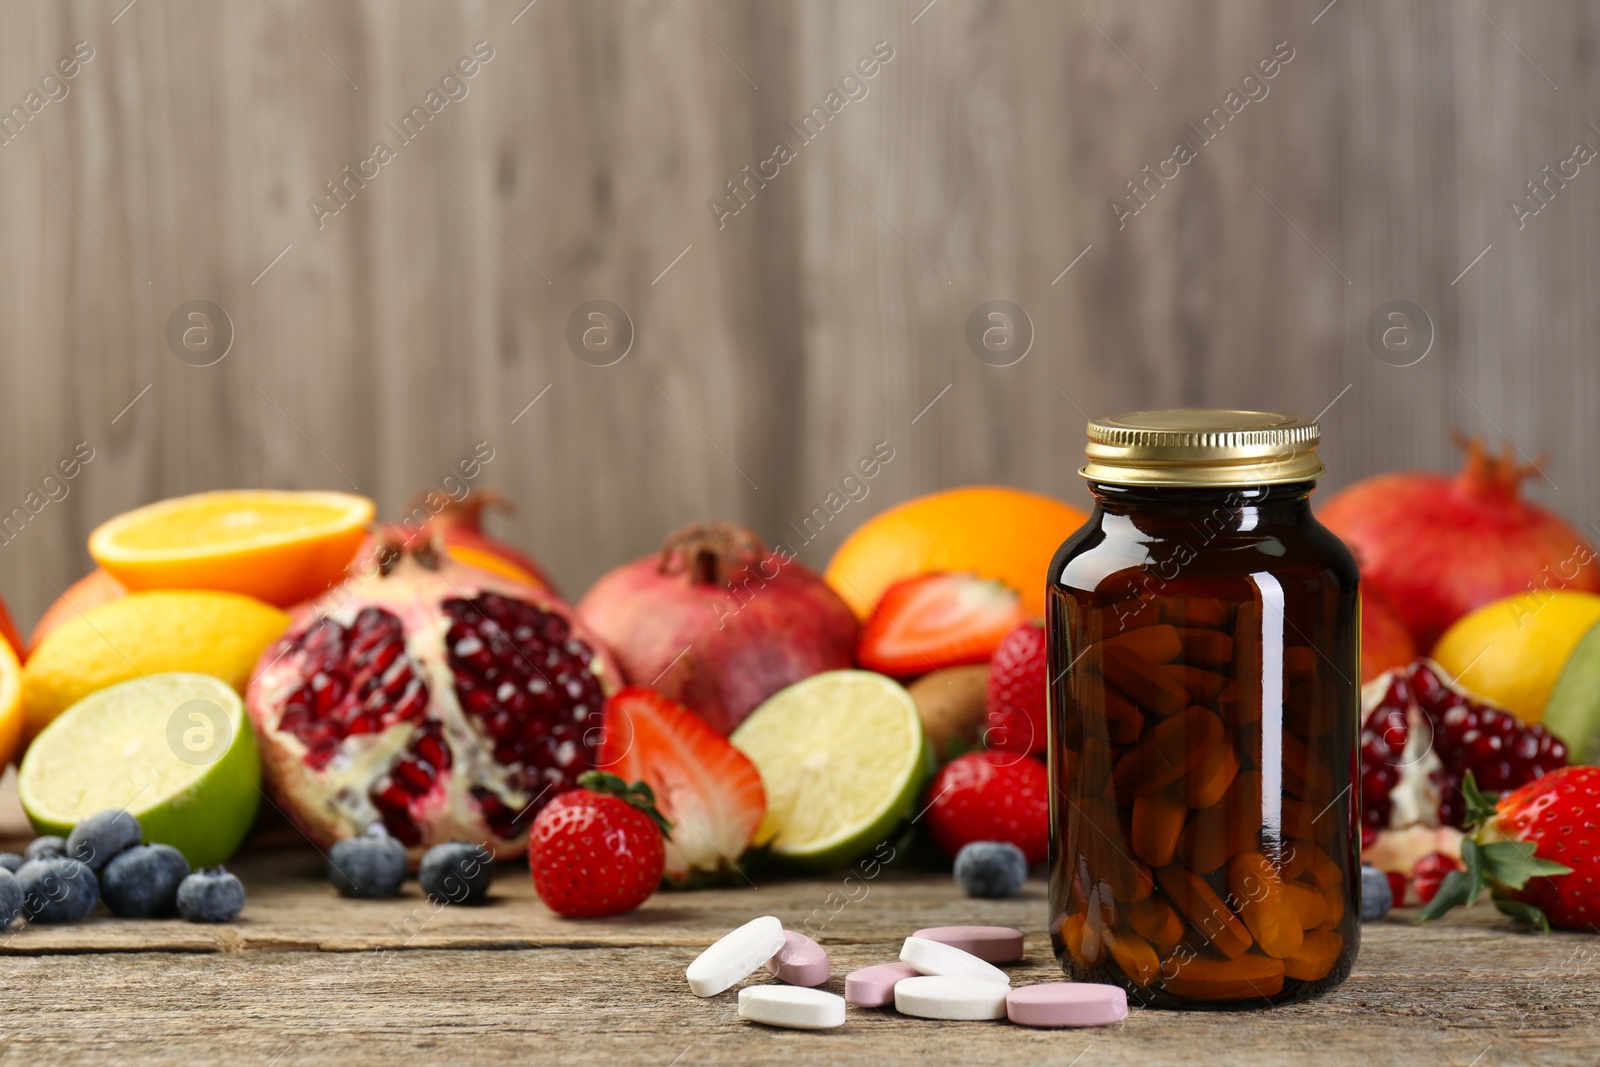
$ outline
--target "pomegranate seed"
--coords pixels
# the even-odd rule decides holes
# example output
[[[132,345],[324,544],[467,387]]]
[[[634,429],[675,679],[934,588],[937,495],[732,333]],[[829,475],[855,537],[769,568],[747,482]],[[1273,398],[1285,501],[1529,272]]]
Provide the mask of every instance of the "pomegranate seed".
[[[435,772],[431,765],[415,760],[400,760],[391,770],[397,781],[414,793],[420,794],[431,788],[435,778]]]
[[[1395,907],[1406,905],[1406,892],[1409,881],[1403,873],[1392,871],[1384,871],[1389,882]]]
[[[1425,904],[1431,901],[1438,891],[1445,877],[1450,871],[1464,869],[1462,864],[1445,854],[1436,852],[1419,859],[1413,870],[1412,884],[1420,901]]]
[[[354,716],[345,729],[346,736],[358,735],[378,732],[384,727],[380,716],[374,713],[369,712]]]
[[[387,670],[400,656],[404,650],[403,640],[397,639],[392,639],[383,642],[374,650],[369,661],[372,673],[376,675],[380,675]]]
[[[381,811],[395,811],[404,812],[408,808],[411,797],[402,786],[391,778],[384,777],[375,785],[370,795],[373,802]]]
[[[449,750],[437,736],[431,733],[424,733],[417,740],[414,747],[420,757],[436,767],[445,768],[450,767],[450,755]]]
[[[409,721],[421,718],[428,704],[428,691],[426,685],[417,679],[412,678],[405,692],[396,704],[393,713],[393,719],[398,722]]]

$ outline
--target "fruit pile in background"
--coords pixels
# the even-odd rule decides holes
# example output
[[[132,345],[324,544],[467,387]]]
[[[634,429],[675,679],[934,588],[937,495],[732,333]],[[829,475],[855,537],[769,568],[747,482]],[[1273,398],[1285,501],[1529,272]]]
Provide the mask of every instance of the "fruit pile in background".
[[[1509,444],[1500,458],[1458,436],[1467,460],[1459,473],[1401,472],[1376,476],[1347,488],[1317,508],[1318,517],[1350,546],[1361,569],[1363,601],[1363,698],[1359,777],[1364,861],[1388,872],[1396,903],[1430,903],[1446,883],[1462,886],[1475,845],[1464,833],[1493,823],[1471,802],[1474,788],[1512,801],[1572,764],[1600,761],[1600,563],[1586,537],[1560,517],[1522,498],[1520,486],[1538,467],[1518,462]],[[1515,893],[1530,900],[1571,892],[1588,893],[1590,920],[1573,924],[1571,907],[1549,914],[1554,924],[1584,930],[1600,910],[1600,889],[1574,875],[1537,876]],[[1550,793],[1543,803],[1568,809],[1560,817],[1592,828],[1600,811],[1592,791]],[[1540,846],[1540,859],[1556,859],[1550,848]],[[1533,921],[1527,908],[1507,912]],[[1481,889],[1482,864],[1472,868]]]
[[[126,809],[146,846],[170,846],[190,867],[215,867],[242,844],[264,792],[328,857],[328,880],[349,898],[392,896],[412,871],[432,898],[459,904],[483,899],[495,865],[527,856],[535,890],[556,913],[597,918],[634,908],[658,888],[740,883],[748,866],[877,870],[900,855],[943,857],[971,896],[1010,895],[1046,856],[1049,800],[1043,595],[1049,559],[1086,516],[1064,503],[1022,490],[975,485],[916,498],[869,519],[847,537],[822,575],[735,523],[696,524],[671,533],[659,551],[608,572],[572,608],[537,562],[483,531],[490,493],[413,509],[404,521],[374,526],[372,502],[349,494],[237,491],[166,500],[107,521],[89,539],[98,569],[68,588],[23,644],[0,612],[0,757],[18,759],[21,802],[39,833],[65,836],[102,808]],[[1473,446],[1461,475],[1388,474],[1337,493],[1318,513],[1355,551],[1363,569],[1363,702],[1359,776],[1365,861],[1394,903],[1466,903],[1492,885],[1504,911],[1533,922],[1536,904],[1559,926],[1596,913],[1592,885],[1565,873],[1563,825],[1594,827],[1596,794],[1590,781],[1518,800],[1600,754],[1600,565],[1578,532],[1517,495],[1525,469]],[[1512,885],[1511,850],[1542,872]]]

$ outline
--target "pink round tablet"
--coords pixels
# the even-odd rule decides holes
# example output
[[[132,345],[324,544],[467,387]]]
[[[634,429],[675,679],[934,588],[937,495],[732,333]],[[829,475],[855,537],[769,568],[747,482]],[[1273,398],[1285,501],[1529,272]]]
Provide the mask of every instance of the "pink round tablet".
[[[823,948],[811,939],[795,931],[785,931],[785,945],[765,965],[766,969],[777,976],[780,982],[792,985],[808,987],[819,986],[828,980],[831,972],[828,956]]]
[[[901,980],[919,976],[920,972],[908,964],[901,962],[892,962],[867,967],[849,973],[845,980],[845,999],[849,1004],[865,1007],[880,1007],[894,1004],[894,986]]]
[[[1022,932],[1013,928],[994,926],[950,926],[918,930],[913,936],[942,943],[969,953],[987,962],[996,964],[1015,962],[1023,957],[1024,937]]]
[[[1079,1027],[1108,1025],[1125,1019],[1128,1013],[1125,991],[1120,987],[1102,984],[1067,982],[1044,983],[1014,988],[1007,995],[1007,1016],[1012,1023],[1034,1027]]]

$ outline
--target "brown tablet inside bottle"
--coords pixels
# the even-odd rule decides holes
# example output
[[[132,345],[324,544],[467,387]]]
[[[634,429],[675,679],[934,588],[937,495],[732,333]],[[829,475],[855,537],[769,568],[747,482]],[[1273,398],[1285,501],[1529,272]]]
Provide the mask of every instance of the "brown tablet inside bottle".
[[[1347,976],[1359,946],[1359,838],[1353,777],[1359,695],[1357,569],[1347,549],[1312,516],[1309,499],[1323,468],[1315,455],[1320,433],[1314,421],[1260,412],[1180,410],[1132,413],[1091,422],[1084,475],[1097,502],[1090,519],[1055,554],[1047,585],[1052,798],[1050,902],[1055,953],[1070,978],[1119,984],[1148,1006],[1174,1008],[1234,1008],[1290,1002],[1328,989]]]

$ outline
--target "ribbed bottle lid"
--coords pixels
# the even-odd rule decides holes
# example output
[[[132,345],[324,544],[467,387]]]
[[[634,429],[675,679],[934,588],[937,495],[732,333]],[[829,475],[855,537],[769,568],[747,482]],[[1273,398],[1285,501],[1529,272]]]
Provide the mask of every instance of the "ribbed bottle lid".
[[[1090,481],[1133,486],[1152,485],[1182,487],[1244,486],[1311,481],[1326,472],[1315,452],[1321,436],[1318,422],[1304,417],[1254,411],[1203,409],[1174,409],[1125,413],[1088,422],[1087,463],[1079,473]]]

